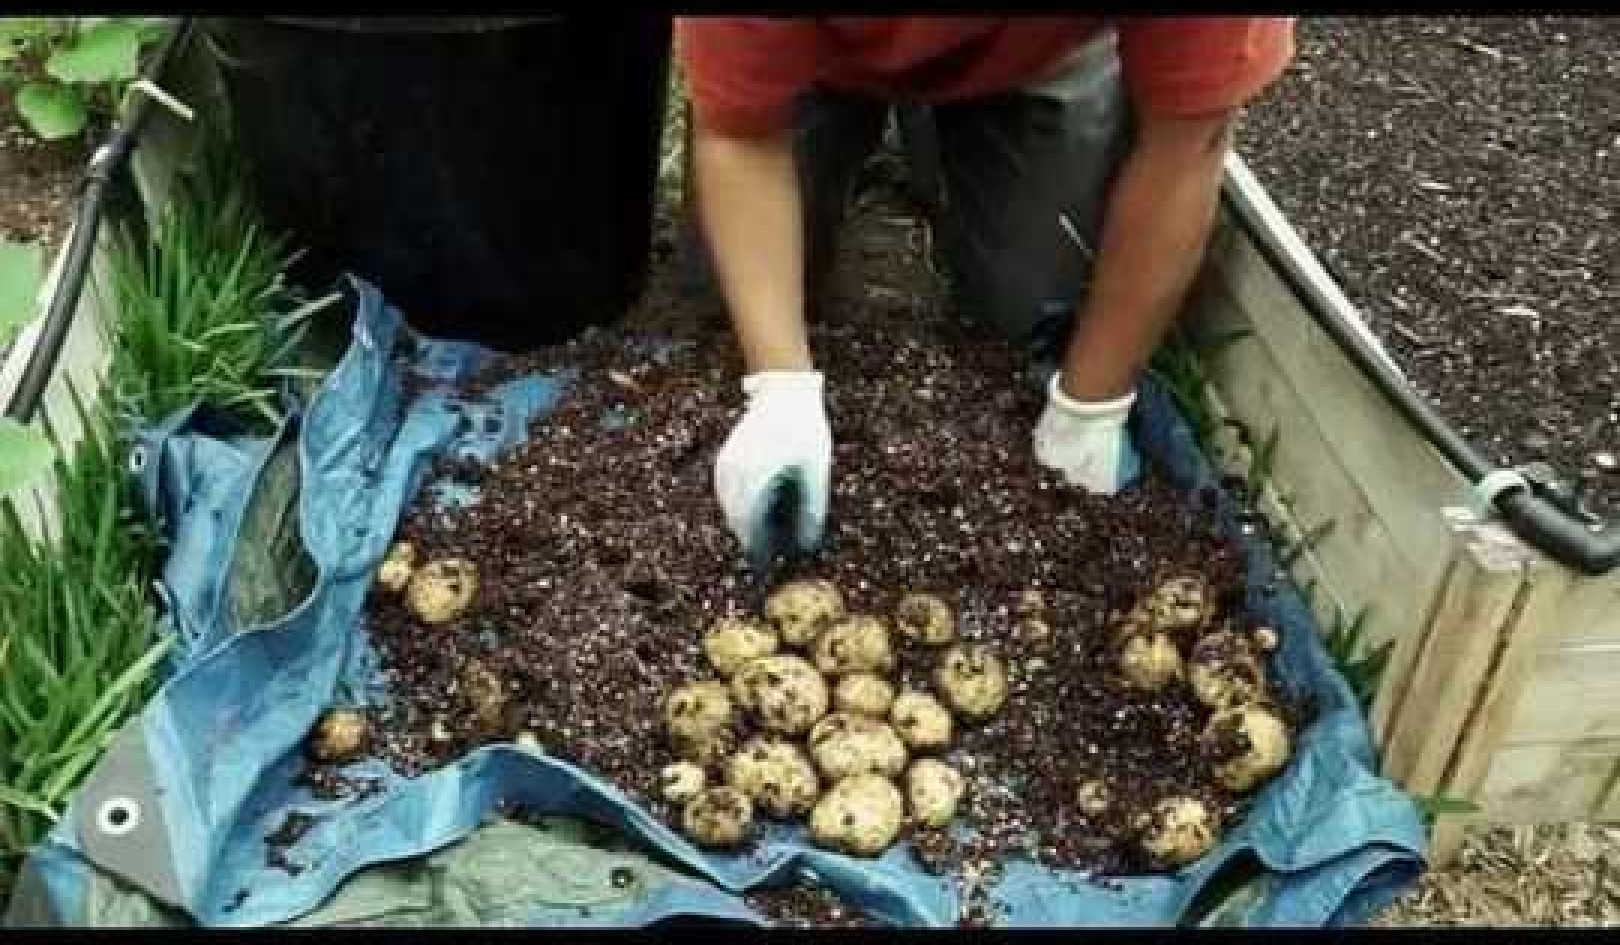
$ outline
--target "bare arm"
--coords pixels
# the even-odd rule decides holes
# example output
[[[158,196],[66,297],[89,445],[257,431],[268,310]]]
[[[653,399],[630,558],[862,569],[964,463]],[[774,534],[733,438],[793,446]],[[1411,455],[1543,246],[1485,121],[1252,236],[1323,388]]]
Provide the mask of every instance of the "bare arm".
[[[699,214],[748,371],[809,370],[812,364],[804,317],[804,257],[799,186],[795,168],[791,132],[758,138],[724,136],[698,128],[694,129],[694,160]]]
[[[1062,386],[1066,394],[1085,402],[1115,399],[1129,392],[1177,314],[1198,267],[1216,207],[1233,116],[1230,112],[1206,118],[1178,119],[1144,117],[1138,127],[1135,142],[1116,179],[1109,199],[1092,285],[1076,323],[1064,361]]]

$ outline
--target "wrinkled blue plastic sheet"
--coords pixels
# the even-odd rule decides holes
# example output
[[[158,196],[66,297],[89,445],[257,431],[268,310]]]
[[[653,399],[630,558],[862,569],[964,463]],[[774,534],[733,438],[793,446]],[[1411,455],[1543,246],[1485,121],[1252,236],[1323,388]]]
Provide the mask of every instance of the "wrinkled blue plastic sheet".
[[[144,438],[144,483],[172,541],[162,581],[179,645],[167,683],[134,721],[152,759],[180,907],[202,925],[252,925],[285,921],[313,909],[349,875],[369,865],[424,855],[467,835],[501,802],[603,822],[663,854],[691,877],[590,922],[636,926],[679,915],[766,921],[745,907],[740,892],[808,872],[874,917],[903,925],[953,925],[960,906],[950,883],[926,873],[902,845],[873,861],[840,856],[809,846],[799,829],[777,826],[754,851],[734,856],[702,853],[603,780],[566,762],[514,745],[486,746],[445,767],[415,778],[400,777],[374,758],[352,766],[350,774],[384,779],[381,793],[325,802],[294,785],[304,733],[341,692],[383,699],[378,663],[364,633],[364,596],[406,504],[427,482],[430,459],[445,452],[489,458],[524,437],[528,420],[553,406],[571,379],[567,373],[521,377],[477,399],[459,399],[454,388],[487,358],[476,346],[420,338],[370,285],[349,281],[357,312],[352,345],[295,423],[270,440],[231,437],[186,413]],[[1424,828],[1411,800],[1377,773],[1368,728],[1345,682],[1331,666],[1304,602],[1286,581],[1277,587],[1275,559],[1264,541],[1246,537],[1251,610],[1281,631],[1277,668],[1285,683],[1313,695],[1319,710],[1285,772],[1256,794],[1251,812],[1210,855],[1180,873],[1097,882],[1019,861],[1009,862],[994,893],[1007,925],[1171,925],[1180,922],[1200,889],[1228,864],[1258,862],[1266,871],[1239,919],[1244,924],[1317,926],[1356,922],[1400,893],[1421,872]],[[266,460],[281,437],[296,437],[301,484],[297,508],[303,545],[319,570],[313,591],[283,617],[261,625],[238,627],[222,593],[244,507]],[[1167,395],[1150,385],[1132,422],[1143,453],[1188,489],[1217,482]],[[73,915],[88,864],[75,809],[29,861],[58,915]],[[265,864],[264,839],[294,809],[316,815],[316,823],[289,853],[309,866],[295,876]],[[403,381],[410,372],[427,384],[407,400]],[[1238,530],[1235,508],[1223,498],[1225,525]],[[535,924],[563,921],[537,911]]]

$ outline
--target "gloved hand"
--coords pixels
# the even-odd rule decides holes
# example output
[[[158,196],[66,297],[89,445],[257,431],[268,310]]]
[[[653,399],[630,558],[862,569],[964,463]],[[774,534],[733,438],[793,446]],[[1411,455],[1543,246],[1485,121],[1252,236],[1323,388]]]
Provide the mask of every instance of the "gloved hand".
[[[1061,372],[1053,373],[1048,385],[1047,404],[1035,428],[1033,438],[1035,456],[1042,465],[1062,473],[1067,482],[1092,492],[1111,495],[1132,484],[1140,473],[1140,460],[1126,430],[1126,424],[1136,396],[1134,391],[1114,400],[1098,402],[1082,402],[1068,396],[1061,389]]]
[[[764,371],[745,376],[742,385],[748,400],[745,412],[717,454],[715,465],[715,488],[730,530],[738,539],[751,563],[762,571],[776,549],[772,547],[771,514],[776,500],[787,487],[799,502],[791,517],[794,541],[800,551],[811,552],[821,540],[828,509],[833,443],[823,401],[823,375],[815,371]]]

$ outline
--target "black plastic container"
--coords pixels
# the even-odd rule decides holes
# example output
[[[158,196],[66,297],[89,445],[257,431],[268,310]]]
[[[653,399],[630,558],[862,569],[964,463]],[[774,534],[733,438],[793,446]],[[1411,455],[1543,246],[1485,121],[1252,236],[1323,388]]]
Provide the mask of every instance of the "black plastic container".
[[[669,17],[634,14],[497,18],[221,18],[208,21],[239,141],[268,221],[309,251],[292,275],[303,283],[324,287],[345,270],[373,281],[424,332],[518,350],[564,340],[588,325],[612,323],[646,286],[671,34]]]

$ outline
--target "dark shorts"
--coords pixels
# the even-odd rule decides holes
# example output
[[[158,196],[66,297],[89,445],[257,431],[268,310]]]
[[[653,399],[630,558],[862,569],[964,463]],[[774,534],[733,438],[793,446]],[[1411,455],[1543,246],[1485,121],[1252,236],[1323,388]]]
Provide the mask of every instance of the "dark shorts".
[[[917,190],[933,217],[937,263],[950,275],[959,309],[970,318],[1033,350],[1043,360],[1056,356],[1077,304],[1086,291],[1110,183],[1130,141],[1130,115],[1111,35],[1106,34],[1080,50],[1057,76],[1034,88],[950,104],[906,105],[820,89],[803,97],[798,105],[796,148],[807,230],[807,296],[813,303],[832,264],[836,235],[861,164],[880,146],[891,114]]]

